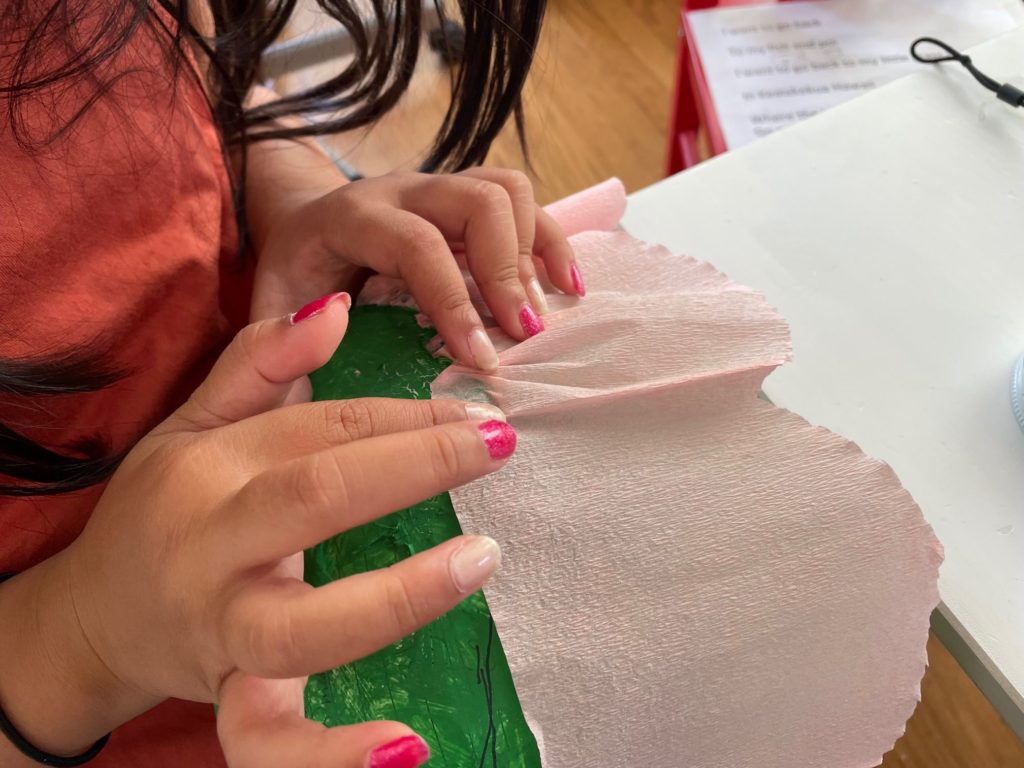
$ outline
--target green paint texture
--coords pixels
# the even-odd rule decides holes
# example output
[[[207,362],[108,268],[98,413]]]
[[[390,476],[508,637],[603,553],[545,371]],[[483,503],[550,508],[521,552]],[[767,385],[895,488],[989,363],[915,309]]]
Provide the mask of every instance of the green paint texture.
[[[508,665],[482,592],[477,593],[431,624],[375,654],[348,665],[311,677],[305,691],[307,716],[330,726],[374,720],[398,720],[410,726],[428,741],[432,752],[430,766],[452,768],[541,768],[537,744],[523,716]],[[312,375],[314,400],[370,397],[429,399],[431,383],[451,362],[434,358],[425,350],[435,331],[419,327],[413,311],[402,307],[354,307],[345,339],[330,362]],[[305,553],[305,580],[316,587],[367,570],[384,568],[462,533],[448,493],[334,537]],[[401,473],[404,458],[395,456],[395,474]]]

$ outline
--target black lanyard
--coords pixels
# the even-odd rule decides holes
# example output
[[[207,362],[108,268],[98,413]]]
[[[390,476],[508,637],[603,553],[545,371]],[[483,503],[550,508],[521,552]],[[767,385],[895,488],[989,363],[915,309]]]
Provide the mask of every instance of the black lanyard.
[[[910,54],[916,60],[923,63],[939,63],[949,61],[955,61],[961,64],[985,88],[995,93],[998,99],[1014,107],[1024,107],[1024,91],[1008,83],[999,83],[975,67],[970,57],[961,53],[946,43],[937,39],[929,37],[921,37],[914,41],[910,48]],[[917,51],[917,47],[922,44],[935,46],[944,51],[946,55],[930,56],[921,56]]]

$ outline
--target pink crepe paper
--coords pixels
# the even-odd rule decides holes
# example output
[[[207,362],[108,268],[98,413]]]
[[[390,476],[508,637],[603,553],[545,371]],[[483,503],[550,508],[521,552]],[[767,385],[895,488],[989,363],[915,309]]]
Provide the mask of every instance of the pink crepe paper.
[[[433,383],[433,396],[485,400],[501,406],[519,433],[519,450],[505,469],[451,493],[465,531],[489,533],[502,543],[504,566],[486,593],[525,712],[541,745],[545,768],[776,768],[870,768],[894,744],[919,698],[930,612],[936,603],[941,548],[916,505],[887,466],[864,455],[853,443],[757,398],[760,383],[789,356],[788,328],[759,294],[730,282],[708,265],[640,242],[621,232],[586,232],[571,238],[589,287],[586,300],[552,294],[544,333],[514,345],[495,328],[502,367],[490,376],[454,364]],[[571,231],[582,219],[555,206]]]
[[[625,211],[626,203],[625,189],[621,181],[614,177],[547,206],[545,210],[559,222],[566,236],[570,236],[592,230],[610,230],[617,227]]]

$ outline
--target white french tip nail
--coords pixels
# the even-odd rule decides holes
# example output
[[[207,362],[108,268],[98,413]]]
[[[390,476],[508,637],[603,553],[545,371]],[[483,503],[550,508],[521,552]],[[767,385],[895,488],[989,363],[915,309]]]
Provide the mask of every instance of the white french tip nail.
[[[494,420],[503,422],[507,422],[507,418],[503,411],[494,405],[483,403],[467,403],[464,407],[469,420],[489,421]]]
[[[546,296],[537,278],[533,277],[528,281],[527,290],[530,300],[537,312],[541,314],[547,313],[549,309]]]
[[[501,564],[501,551],[497,542],[487,536],[469,536],[459,548],[450,557],[450,572],[453,583],[459,591],[464,594],[475,592],[485,584]]]
[[[497,353],[489,337],[484,329],[478,328],[469,333],[468,343],[470,351],[477,366],[481,369],[487,371],[492,371],[498,368],[499,362]]]

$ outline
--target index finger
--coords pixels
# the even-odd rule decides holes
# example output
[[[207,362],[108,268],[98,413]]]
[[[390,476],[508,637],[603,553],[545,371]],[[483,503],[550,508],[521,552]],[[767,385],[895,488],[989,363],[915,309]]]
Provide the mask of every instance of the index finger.
[[[242,569],[262,564],[300,552],[334,535],[462,485],[502,467],[515,450],[517,434],[509,424],[497,421],[451,423],[426,429],[374,437],[321,451],[284,463],[251,479],[213,520],[217,535]]]
[[[256,472],[308,454],[375,436],[411,431],[453,422],[498,420],[504,421],[505,417],[501,410],[489,404],[445,399],[415,400],[388,398],[357,398],[345,400],[330,400],[290,405],[227,426],[220,431],[227,444],[237,449],[241,463]]]
[[[460,242],[465,246],[466,262],[483,298],[495,319],[507,334],[521,341],[542,331],[543,324],[529,299],[523,279],[520,256],[521,241],[517,227],[515,208],[507,190],[500,185],[483,179],[464,176],[452,176],[433,180],[427,184],[411,185],[402,191],[402,204],[409,211],[424,218],[436,226],[449,242]],[[524,260],[531,275],[534,271],[528,250]],[[410,287],[419,299],[416,287],[410,280]],[[528,246],[532,250],[532,232]]]

